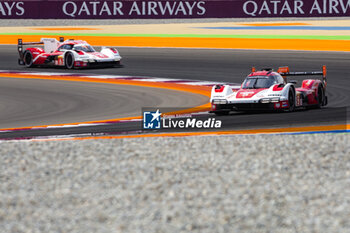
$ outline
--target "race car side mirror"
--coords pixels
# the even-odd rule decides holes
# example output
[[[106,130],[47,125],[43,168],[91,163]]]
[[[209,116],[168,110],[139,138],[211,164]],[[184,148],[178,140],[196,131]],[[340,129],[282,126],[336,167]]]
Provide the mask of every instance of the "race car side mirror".
[[[288,83],[297,84],[297,81],[295,80],[292,80],[288,81]]]

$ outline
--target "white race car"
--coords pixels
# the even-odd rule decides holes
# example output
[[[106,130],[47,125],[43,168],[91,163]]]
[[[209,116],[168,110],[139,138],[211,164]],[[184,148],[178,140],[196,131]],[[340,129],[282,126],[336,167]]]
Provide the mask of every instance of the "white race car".
[[[48,65],[65,67],[69,69],[100,66],[113,66],[120,65],[121,57],[117,49],[113,48],[102,47],[100,52],[95,51],[95,49],[85,41],[69,39],[65,41],[61,36],[60,41],[58,41],[54,38],[42,38],[40,42],[31,42],[23,43],[22,39],[18,39],[18,46],[19,58],[18,63],[27,67],[31,67]],[[26,48],[23,52],[23,45],[43,45],[43,48],[39,47]]]
[[[247,76],[241,86],[219,85],[213,86],[211,94],[211,112],[220,115],[224,115],[233,110],[239,111],[264,110],[287,111],[293,111],[297,108],[315,107],[318,108],[327,105],[328,101],[326,94],[326,88],[327,84],[326,75],[326,66],[323,66],[323,70],[316,72],[290,72],[288,67],[282,67],[276,72],[269,68],[257,71],[253,67],[252,73]],[[288,81],[287,76],[301,76],[323,75],[323,80],[315,79],[307,79],[302,81],[301,87],[296,87],[296,81]]]

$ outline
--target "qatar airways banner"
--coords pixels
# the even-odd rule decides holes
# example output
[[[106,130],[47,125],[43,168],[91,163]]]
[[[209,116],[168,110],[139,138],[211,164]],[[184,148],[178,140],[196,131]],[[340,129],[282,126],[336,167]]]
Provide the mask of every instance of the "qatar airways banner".
[[[17,1],[7,0],[9,1],[0,0],[0,19],[146,19],[185,18],[237,18],[272,17],[331,17],[350,16],[350,0],[187,0],[160,0],[156,1],[134,0],[111,0],[97,1],[73,0],[69,1],[61,0],[27,0]]]

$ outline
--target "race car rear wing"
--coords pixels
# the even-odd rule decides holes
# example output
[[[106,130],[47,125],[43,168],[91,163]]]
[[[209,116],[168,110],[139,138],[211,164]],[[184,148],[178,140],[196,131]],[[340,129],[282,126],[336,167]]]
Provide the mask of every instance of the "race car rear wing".
[[[282,76],[284,77],[291,76],[301,76],[318,75],[322,75],[324,84],[326,85],[327,83],[327,70],[326,65],[323,65],[322,70],[322,71],[304,72],[290,72],[289,67],[280,67],[277,72]]]
[[[18,61],[20,65],[24,65],[24,60],[23,62],[24,57],[23,46],[30,45],[44,45],[46,47],[45,39],[43,37],[40,42],[26,42],[24,43],[22,39],[18,39],[18,44],[17,49],[19,54],[19,58]],[[64,42],[64,37],[60,37],[59,43],[60,41],[60,43]]]

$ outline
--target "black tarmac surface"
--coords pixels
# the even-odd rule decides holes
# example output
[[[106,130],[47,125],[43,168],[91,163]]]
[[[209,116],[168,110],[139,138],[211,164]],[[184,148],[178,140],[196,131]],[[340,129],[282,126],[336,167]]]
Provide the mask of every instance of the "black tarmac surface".
[[[214,117],[223,121],[223,129],[245,129],[275,127],[304,126],[332,124],[345,124],[349,118],[350,92],[350,53],[340,52],[271,51],[238,50],[192,49],[146,48],[118,48],[123,58],[124,68],[91,69],[87,70],[68,70],[56,68],[39,68],[29,69],[17,65],[17,58],[16,47],[1,45],[0,50],[0,70],[56,72],[70,72],[79,73],[147,76],[167,78],[188,79],[240,83],[250,71],[252,66],[257,68],[270,67],[276,69],[280,66],[289,66],[292,71],[320,71],[323,65],[327,65],[328,71],[328,92],[329,105],[322,109],[310,110],[303,110],[292,113],[273,113],[251,114],[234,113],[228,116]],[[196,95],[192,97],[174,92],[174,96],[167,99],[167,92],[159,89],[155,92],[151,90],[132,87],[137,93],[131,94],[128,88],[108,85],[38,80],[11,80],[0,78],[1,95],[0,102],[0,128],[19,127],[48,124],[55,124],[80,121],[115,118],[127,114],[141,112],[140,107],[149,105],[150,101],[155,107],[160,102],[165,106],[182,106],[182,102],[186,107],[204,101]],[[87,127],[24,131],[12,133],[1,133],[0,138],[76,134],[83,133],[87,134],[114,133],[139,130],[141,123],[135,123]],[[144,96],[149,96],[149,103],[142,102]],[[133,106],[132,110],[125,107],[125,99],[129,101],[127,106]],[[36,109],[32,109],[26,102],[35,104]],[[205,114],[202,119],[209,118]],[[107,102],[100,102],[107,99]]]

